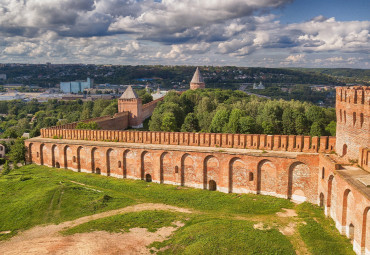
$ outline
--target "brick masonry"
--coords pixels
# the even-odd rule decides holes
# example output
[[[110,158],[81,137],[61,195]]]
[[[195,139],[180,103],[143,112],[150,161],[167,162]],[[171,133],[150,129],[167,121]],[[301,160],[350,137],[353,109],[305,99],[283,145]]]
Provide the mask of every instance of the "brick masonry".
[[[333,218],[339,231],[353,240],[354,249],[357,254],[370,254],[370,224],[369,220],[370,200],[370,188],[360,181],[361,178],[370,180],[369,167],[369,87],[356,87],[354,88],[337,88],[337,112],[338,124],[337,137],[318,137],[275,135],[251,135],[229,134],[187,133],[128,131],[110,130],[74,130],[74,124],[41,130],[41,137],[30,139],[25,142],[28,149],[28,161],[38,164],[69,169],[80,172],[93,173],[115,177],[153,181],[159,183],[187,186],[196,188],[216,190],[221,192],[250,193],[276,196],[300,202],[306,201],[323,206],[327,215]],[[142,108],[145,116],[153,111],[155,103]],[[358,166],[354,166],[349,160],[358,159]]]

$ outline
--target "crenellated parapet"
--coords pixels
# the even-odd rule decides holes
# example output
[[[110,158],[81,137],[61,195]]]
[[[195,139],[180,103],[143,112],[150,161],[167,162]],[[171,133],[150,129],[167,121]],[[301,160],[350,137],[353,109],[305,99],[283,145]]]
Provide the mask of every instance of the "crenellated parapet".
[[[104,130],[88,130],[66,129],[41,129],[41,137],[46,138],[56,138],[70,140],[108,141],[128,143],[158,144],[169,145],[208,147],[233,148],[267,150],[316,153],[321,152],[331,153],[335,150],[336,137],[321,137],[299,136],[293,135],[275,135],[253,134],[232,134],[210,133],[195,133],[173,132],[128,131]]]

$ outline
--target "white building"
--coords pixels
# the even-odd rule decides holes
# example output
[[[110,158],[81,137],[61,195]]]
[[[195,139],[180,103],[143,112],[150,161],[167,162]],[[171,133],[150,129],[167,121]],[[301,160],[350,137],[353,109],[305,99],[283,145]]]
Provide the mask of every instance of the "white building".
[[[92,80],[89,78],[87,78],[87,81],[80,81],[64,82],[60,82],[60,88],[63,92],[64,93],[76,93],[83,92],[85,88],[86,89],[90,89],[93,88],[93,80]]]
[[[258,86],[255,82],[253,85],[253,89],[258,90],[266,89],[265,88],[265,87],[262,83],[261,81]]]

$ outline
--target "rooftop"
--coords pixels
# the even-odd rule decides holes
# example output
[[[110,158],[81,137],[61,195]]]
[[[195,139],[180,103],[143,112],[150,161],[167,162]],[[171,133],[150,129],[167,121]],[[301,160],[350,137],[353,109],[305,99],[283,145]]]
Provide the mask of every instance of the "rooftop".
[[[138,98],[138,97],[137,93],[133,90],[131,86],[128,86],[128,87],[125,91],[120,98],[121,99],[133,99]]]
[[[204,80],[200,72],[198,66],[193,77],[191,83],[204,83]]]

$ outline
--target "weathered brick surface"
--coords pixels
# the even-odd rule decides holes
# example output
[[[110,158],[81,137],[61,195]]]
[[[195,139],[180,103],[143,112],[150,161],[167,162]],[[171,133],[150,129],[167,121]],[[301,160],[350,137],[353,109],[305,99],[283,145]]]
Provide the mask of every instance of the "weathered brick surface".
[[[337,129],[336,152],[340,155],[348,157],[347,159],[358,160],[360,155],[359,154],[360,148],[370,148],[370,87],[364,87],[338,87],[336,93],[337,100],[336,101],[337,125]]]

